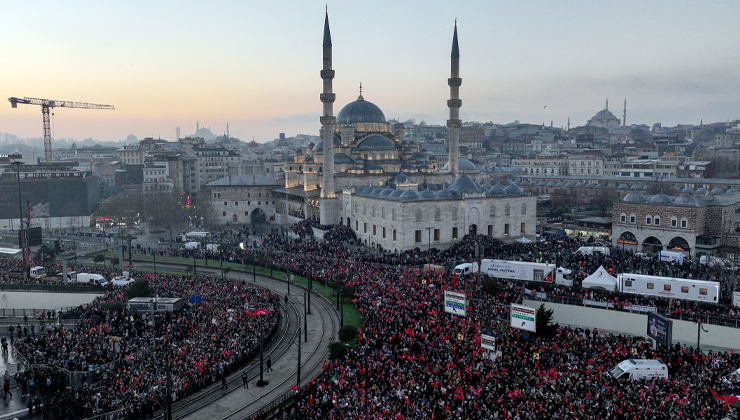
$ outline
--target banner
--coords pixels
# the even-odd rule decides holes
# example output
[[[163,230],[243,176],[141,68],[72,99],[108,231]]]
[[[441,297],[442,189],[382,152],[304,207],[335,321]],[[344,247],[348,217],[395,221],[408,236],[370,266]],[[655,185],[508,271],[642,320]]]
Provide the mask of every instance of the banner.
[[[481,347],[488,350],[495,350],[495,338],[494,336],[486,335],[482,334],[480,338],[481,338]]]
[[[740,292],[736,291],[734,291],[733,294],[732,305],[738,307],[740,307]]]
[[[529,331],[536,332],[536,310],[522,305],[512,304],[510,309],[511,317],[510,321],[511,327]]]
[[[449,291],[445,291],[444,294],[444,311],[451,314],[463,316],[466,316],[466,295],[463,293],[453,292]]]
[[[648,313],[647,335],[651,338],[655,339],[657,343],[667,346],[672,346],[672,320],[663,317],[655,313]]]

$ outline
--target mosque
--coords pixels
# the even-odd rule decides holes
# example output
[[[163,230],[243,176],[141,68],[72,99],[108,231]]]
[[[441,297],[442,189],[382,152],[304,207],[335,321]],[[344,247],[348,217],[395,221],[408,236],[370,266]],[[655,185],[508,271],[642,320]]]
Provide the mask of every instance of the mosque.
[[[255,177],[233,177],[227,182],[212,182],[212,204],[224,221],[240,223],[240,217],[222,197],[232,197],[235,202],[241,197],[242,205],[239,209],[246,216],[257,210],[243,207],[259,205],[269,218],[279,223],[294,222],[309,217],[317,217],[323,225],[345,224],[353,229],[364,245],[398,251],[424,246],[442,248],[450,245],[467,233],[485,234],[501,238],[535,237],[536,197],[525,193],[515,185],[501,185],[479,184],[473,181],[480,173],[473,163],[459,157],[460,101],[459,52],[456,23],[454,28],[451,56],[450,99],[446,102],[451,114],[447,124],[448,163],[440,169],[437,160],[428,154],[415,142],[404,138],[404,127],[401,123],[390,124],[380,108],[363,97],[361,85],[358,99],[346,105],[334,117],[332,81],[335,75],[332,65],[332,44],[327,12],[323,37],[323,68],[321,72],[323,87],[320,97],[323,107],[319,142],[304,150],[298,148],[294,159],[285,164],[285,186],[274,188],[269,196],[275,200],[259,200],[265,191],[252,195],[245,192],[251,188],[265,188]],[[240,188],[245,194],[235,193]]]

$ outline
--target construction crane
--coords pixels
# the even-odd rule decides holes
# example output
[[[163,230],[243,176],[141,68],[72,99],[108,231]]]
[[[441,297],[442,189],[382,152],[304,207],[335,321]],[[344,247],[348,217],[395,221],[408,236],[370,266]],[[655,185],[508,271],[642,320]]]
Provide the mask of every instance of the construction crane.
[[[88,103],[54,100],[34,98],[25,98],[10,97],[8,99],[11,104],[12,108],[17,108],[17,104],[28,104],[41,106],[43,118],[44,132],[44,151],[45,163],[52,164],[51,136],[50,119],[49,115],[50,109],[57,107],[73,108],[92,109],[115,110],[114,106],[110,105],[104,105]]]

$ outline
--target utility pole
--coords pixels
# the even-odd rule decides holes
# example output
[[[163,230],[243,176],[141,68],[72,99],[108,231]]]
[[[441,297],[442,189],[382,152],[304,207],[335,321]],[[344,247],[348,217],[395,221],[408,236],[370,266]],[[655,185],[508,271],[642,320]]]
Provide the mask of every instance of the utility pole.
[[[304,341],[308,342],[307,341],[307,314],[308,316],[307,307],[307,292],[304,292],[304,328],[303,326],[304,332]]]
[[[340,314],[340,327],[344,326],[343,322],[344,320],[344,306],[342,289],[340,286],[339,292],[340,306],[339,304]]]
[[[297,383],[298,387],[300,386],[301,378],[301,342],[300,338],[301,334],[301,328],[299,325],[298,334],[298,338],[297,342],[298,346],[298,355],[297,376]]]
[[[700,350],[701,350],[700,345],[700,336],[702,331],[705,332],[709,332],[709,331],[704,329],[703,327],[703,323],[701,321],[697,321],[697,325],[698,329],[697,334],[697,349]]]
[[[430,251],[431,247],[431,230],[434,228],[430,227],[428,227],[424,228],[428,231],[428,251]]]
[[[311,276],[309,273],[308,282],[308,295],[307,305],[308,303],[307,310],[308,314],[311,314],[311,297],[312,283]]]

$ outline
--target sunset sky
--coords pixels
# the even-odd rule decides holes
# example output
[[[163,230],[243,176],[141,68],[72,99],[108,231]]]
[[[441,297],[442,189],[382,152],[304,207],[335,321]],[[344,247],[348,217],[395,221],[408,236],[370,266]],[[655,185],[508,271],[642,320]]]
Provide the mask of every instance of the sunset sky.
[[[610,99],[610,109],[621,119],[623,100],[627,99],[628,123],[664,124],[711,122],[740,118],[740,33],[738,1],[535,1],[529,2],[469,1],[341,1],[328,4],[334,50],[335,113],[357,97],[359,81],[363,84],[363,97],[379,106],[388,118],[425,120],[428,124],[443,124],[448,117],[447,107],[450,47],[454,21],[457,17],[461,57],[461,117],[464,121],[525,122],[565,125],[570,116],[572,126],[582,125]],[[231,135],[244,140],[270,141],[284,131],[288,136],[319,133],[321,48],[325,1],[128,1],[123,2],[77,1],[3,1],[0,73],[0,133],[12,133],[24,138],[43,136],[41,114],[38,106],[20,105],[13,110],[5,98],[16,96],[112,104],[116,111],[57,109],[53,121],[53,137],[116,141],[130,134],[174,140],[178,125],[183,136],[195,132],[196,121],[221,135],[229,121]]]

